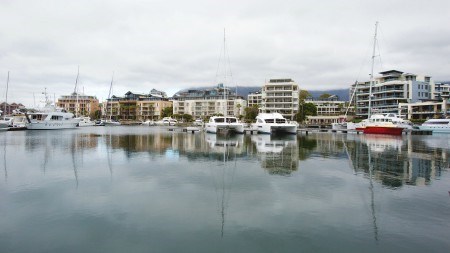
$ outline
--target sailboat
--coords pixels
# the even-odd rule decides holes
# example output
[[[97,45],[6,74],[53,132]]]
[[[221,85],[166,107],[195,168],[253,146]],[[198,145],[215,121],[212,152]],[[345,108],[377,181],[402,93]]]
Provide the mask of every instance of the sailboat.
[[[224,30],[223,63],[223,67],[224,81],[221,85],[220,83],[218,88],[222,90],[224,102],[223,103],[223,116],[216,116],[210,117],[209,122],[205,126],[206,132],[211,133],[227,133],[231,132],[238,133],[244,133],[244,126],[236,117],[228,115],[228,105],[227,92],[229,91],[226,87],[227,76],[230,72],[231,75],[231,70],[227,69],[227,62],[226,41],[225,30]],[[219,68],[217,72],[219,74]],[[220,58],[219,61],[220,64]]]
[[[376,114],[371,116],[372,107],[371,109],[372,101],[372,90],[374,83],[373,70],[374,72],[374,63],[376,46],[377,38],[377,34],[378,22],[376,22],[375,27],[375,31],[372,58],[371,74],[370,78],[369,91],[369,96],[368,117],[368,121],[363,129],[362,129],[364,134],[378,134],[397,135],[401,135],[404,129],[404,127],[398,124],[394,123],[391,117],[387,117],[383,114]]]
[[[112,119],[112,104],[110,107],[109,119],[105,119],[102,123],[106,126],[117,126],[121,125],[120,122],[116,121]],[[113,72],[112,80],[111,80],[109,92],[108,97],[106,104],[105,111],[109,110],[108,109],[108,103],[111,98],[112,90],[113,86],[113,82],[114,74]]]

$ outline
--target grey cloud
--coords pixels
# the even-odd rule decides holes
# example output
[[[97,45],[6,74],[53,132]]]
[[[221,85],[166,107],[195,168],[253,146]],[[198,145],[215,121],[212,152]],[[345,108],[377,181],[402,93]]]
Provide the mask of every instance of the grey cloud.
[[[214,83],[218,58],[222,45],[224,27],[227,31],[227,41],[234,79],[238,85],[262,85],[265,79],[276,77],[291,77],[306,89],[346,88],[357,79],[364,80],[369,72],[368,65],[375,21],[380,21],[380,45],[383,67],[431,75],[436,80],[450,79],[449,62],[445,57],[449,54],[448,16],[439,14],[439,10],[450,9],[450,2],[439,0],[423,2],[397,1],[381,1],[375,5],[356,0],[340,1],[285,1],[281,3],[250,1],[174,1],[130,2],[124,1],[83,1],[65,2],[43,1],[1,1],[0,12],[0,81],[5,80],[7,71],[11,71],[11,91],[8,99],[33,105],[33,93],[40,93],[44,87],[58,96],[72,92],[78,64],[86,93],[105,99],[113,70],[117,78],[114,88],[117,96],[129,90],[138,92],[147,91],[154,87],[162,87],[171,95],[179,89]]]

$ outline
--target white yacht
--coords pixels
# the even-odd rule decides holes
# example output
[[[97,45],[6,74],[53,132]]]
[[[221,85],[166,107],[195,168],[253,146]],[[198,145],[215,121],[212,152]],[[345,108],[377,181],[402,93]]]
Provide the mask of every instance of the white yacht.
[[[235,117],[229,116],[226,117],[222,116],[214,116],[210,118],[208,123],[206,123],[205,128],[206,132],[210,133],[229,132],[240,133],[244,133],[244,125],[238,121],[239,120]]]
[[[46,91],[45,92],[45,105],[43,109],[25,115],[27,116],[27,129],[34,130],[44,130],[63,129],[76,128],[80,120],[74,117],[74,114],[67,112],[61,108],[57,108],[48,98]]]
[[[27,129],[34,130],[44,130],[63,129],[76,128],[80,120],[75,118],[74,119],[74,114],[66,112],[65,110],[58,108],[53,108],[47,107],[43,111],[31,113],[28,114],[28,118]]]
[[[12,123],[12,118],[10,117],[2,117],[4,118],[0,119],[0,131],[4,131],[8,130],[10,126]],[[1,110],[0,113],[1,115]]]
[[[155,122],[156,125],[161,126],[175,126],[177,124],[177,120],[170,117],[164,117],[164,118],[160,120]]]
[[[15,111],[12,115],[12,121],[9,127],[9,130],[14,131],[19,130],[23,130],[27,129],[27,118],[24,113]]]
[[[288,121],[279,113],[259,113],[256,119],[256,123],[252,123],[252,128],[257,129],[258,133],[270,134],[275,133],[282,133],[297,134],[297,125]]]
[[[143,122],[142,123],[141,125],[149,126],[153,126],[156,125],[154,121],[152,120],[147,120]]]
[[[82,127],[95,126],[95,121],[93,121],[89,118],[91,117],[78,117],[80,118],[76,118],[80,120],[78,124],[79,127]]]
[[[420,126],[417,127],[421,130],[428,130],[433,132],[434,133],[450,133],[450,119],[430,119],[426,121]]]

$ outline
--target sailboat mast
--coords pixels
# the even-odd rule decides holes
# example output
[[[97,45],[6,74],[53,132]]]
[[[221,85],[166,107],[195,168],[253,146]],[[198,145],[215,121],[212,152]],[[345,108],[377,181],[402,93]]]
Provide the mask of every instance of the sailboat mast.
[[[9,76],[9,70],[7,76],[6,90],[5,105],[5,109],[4,107],[5,112],[4,112],[6,116],[7,110],[8,103],[7,105],[8,97],[9,81],[10,77]]]
[[[368,114],[368,118],[372,117],[371,116],[371,112],[372,94],[372,88],[374,81],[373,75],[374,69],[375,54],[376,46],[377,34],[378,20],[375,25],[375,30],[373,48],[372,58],[371,73],[370,78],[369,95],[369,99]]]
[[[78,65],[78,70],[76,80],[74,91],[74,92],[76,95],[76,101],[75,116],[78,117],[79,109],[78,91],[77,88],[78,90],[77,84],[78,86],[79,74],[79,67]]]
[[[223,86],[224,98],[225,102],[224,113],[225,120],[226,122],[227,112],[227,103],[228,105],[226,94],[226,89],[227,75],[226,58],[226,32],[224,27],[224,45],[223,43],[224,51],[223,49],[224,54],[223,58],[224,64],[224,82]]]
[[[108,101],[111,97],[113,82],[114,77],[114,73],[113,71],[112,79],[110,84],[110,88],[108,96],[107,104],[108,106]],[[110,115],[109,118],[111,122],[112,116],[112,105],[111,103],[110,111]]]

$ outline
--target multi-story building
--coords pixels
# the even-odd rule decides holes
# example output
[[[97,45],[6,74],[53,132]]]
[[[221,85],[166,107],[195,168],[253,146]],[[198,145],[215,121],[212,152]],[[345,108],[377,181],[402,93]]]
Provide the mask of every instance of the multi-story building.
[[[23,109],[26,107],[23,104],[19,103],[20,104],[14,103],[9,104],[5,102],[2,102],[0,105],[0,114],[3,115],[8,115],[12,114],[15,110],[19,109]]]
[[[70,95],[64,95],[59,98],[57,102],[57,106],[64,109],[69,112],[71,112],[77,115],[89,116],[93,117],[96,111],[100,110],[99,103],[98,99],[94,96],[91,96],[82,94],[78,94],[74,92]]]
[[[244,114],[244,108],[246,105],[246,101],[240,96],[239,96],[233,91],[223,86],[223,84],[219,84],[216,88],[202,89],[193,89],[180,92],[174,95],[172,99],[173,101],[173,114],[189,114],[196,118],[204,118],[219,114],[238,117]]]
[[[414,103],[420,101],[424,101],[433,98],[433,94],[435,85],[430,76],[424,76],[407,73],[395,70],[390,70],[388,71],[380,72],[381,76],[373,79],[371,102],[372,113],[397,113],[399,103]],[[356,89],[355,93],[356,117],[366,118],[368,115],[369,103],[370,81],[365,82],[360,82],[352,85],[352,90]]]
[[[255,107],[260,107],[262,102],[262,95],[261,91],[257,91],[255,92],[249,93],[247,97],[247,106],[250,107],[257,106]]]
[[[450,97],[450,83],[435,83],[434,94],[434,99],[440,100],[443,99],[449,99]]]
[[[311,103],[315,105],[317,109],[317,116],[308,116],[306,123],[314,125],[330,125],[333,123],[337,123],[347,121],[347,116],[345,115],[348,105],[347,101],[340,101],[338,96],[333,95],[326,99],[306,99],[304,103]]]
[[[299,105],[299,89],[298,84],[291,79],[270,79],[269,82],[265,83],[262,89],[261,104],[260,111],[264,113],[272,113],[277,112],[283,115],[286,119],[294,120],[295,115],[298,111]]]
[[[160,95],[142,94],[133,93],[129,90],[123,97],[119,97],[113,96],[105,102],[105,108],[104,115],[108,118],[110,117],[115,120],[134,121],[158,120],[161,117],[163,109],[168,107],[172,107],[172,102]]]
[[[445,116],[450,115],[450,105],[448,99],[443,99],[441,100],[427,101],[412,103],[400,103],[398,106],[398,115],[404,115],[409,120],[424,120],[432,118],[440,118]]]

